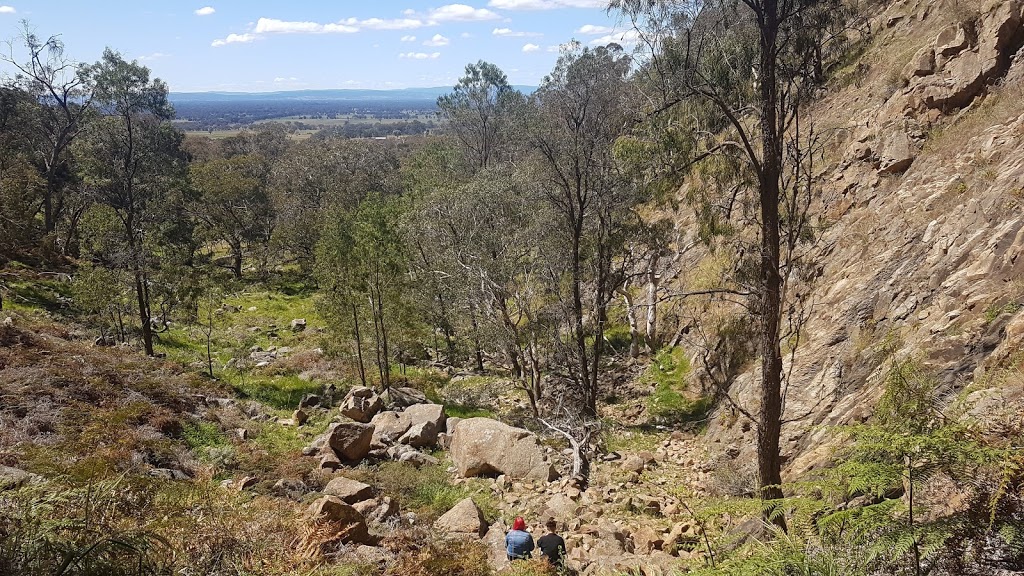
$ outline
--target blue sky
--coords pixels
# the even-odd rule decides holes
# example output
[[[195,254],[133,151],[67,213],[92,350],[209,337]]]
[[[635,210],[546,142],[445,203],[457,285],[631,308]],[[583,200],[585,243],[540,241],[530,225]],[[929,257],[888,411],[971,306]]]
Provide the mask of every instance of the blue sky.
[[[164,1],[95,0],[91,2],[69,2],[65,0],[0,0],[0,40],[15,38],[20,20],[27,19],[41,37],[60,33],[70,56],[82,61],[95,61],[107,45],[146,64],[175,91],[262,91],[325,88],[386,88],[450,86],[459,78],[466,63],[483,59],[501,66],[513,84],[536,85],[553,66],[559,45],[574,38],[588,45],[621,40],[630,27],[604,11],[606,0],[457,0],[451,3],[416,0],[308,1],[231,0]],[[0,66],[0,75],[10,71]]]

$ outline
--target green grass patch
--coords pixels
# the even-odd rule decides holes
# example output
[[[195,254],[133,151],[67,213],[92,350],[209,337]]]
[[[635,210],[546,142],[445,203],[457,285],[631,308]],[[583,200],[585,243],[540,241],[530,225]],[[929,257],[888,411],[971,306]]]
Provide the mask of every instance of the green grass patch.
[[[455,417],[464,419],[477,417],[494,418],[495,414],[492,410],[477,406],[457,404],[445,404],[445,413],[450,417]]]
[[[217,425],[211,422],[197,421],[183,424],[183,438],[190,449],[197,450],[204,448],[227,445],[227,441],[224,435]]]
[[[655,419],[675,423],[685,423],[704,420],[712,406],[712,400],[710,396],[695,394],[688,391],[688,379],[690,372],[690,365],[683,348],[676,348],[663,350],[657,354],[643,376],[644,380],[654,385],[654,390],[647,402],[648,413]]]
[[[26,312],[37,310],[44,310],[55,313],[62,312],[70,314],[71,310],[72,283],[46,279],[19,279],[6,284],[6,293],[4,297],[4,305],[11,310]]]
[[[250,398],[281,410],[294,410],[305,394],[317,394],[321,392],[322,388],[321,384],[300,379],[298,375],[270,376],[263,376],[247,375],[244,380],[239,377],[232,378],[231,383],[237,394],[244,398]]]
[[[307,423],[301,427],[279,425],[277,422],[267,422],[261,423],[255,436],[252,441],[253,446],[268,453],[272,456],[279,456],[293,454],[299,451],[314,438],[325,430],[333,413],[324,411],[313,411]],[[286,414],[282,413],[277,415],[282,418],[290,417],[291,411]]]
[[[654,451],[667,438],[667,434],[651,428],[641,427],[632,427],[625,429],[614,430],[610,428],[604,439],[605,448],[609,451],[621,452]]]

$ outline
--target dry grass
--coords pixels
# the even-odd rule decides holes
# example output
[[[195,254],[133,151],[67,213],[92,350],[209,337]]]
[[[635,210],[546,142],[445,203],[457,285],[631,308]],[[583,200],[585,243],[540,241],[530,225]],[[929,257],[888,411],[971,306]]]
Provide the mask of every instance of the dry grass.
[[[952,120],[930,131],[922,153],[943,158],[953,157],[963,152],[965,143],[971,139],[980,135],[991,127],[1008,123],[1024,113],[1020,105],[1024,98],[1024,79],[995,87],[984,99],[963,112]]]

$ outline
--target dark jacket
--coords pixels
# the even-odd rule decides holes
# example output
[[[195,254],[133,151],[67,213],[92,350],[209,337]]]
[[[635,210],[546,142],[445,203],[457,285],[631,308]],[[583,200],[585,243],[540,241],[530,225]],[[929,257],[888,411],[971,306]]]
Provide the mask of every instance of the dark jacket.
[[[507,554],[510,559],[524,559],[529,557],[535,546],[532,536],[527,532],[519,530],[512,530],[507,533],[505,540]]]
[[[552,564],[558,566],[562,565],[566,551],[564,539],[558,535],[553,533],[549,533],[541,537],[537,540],[537,546],[540,550],[543,556]]]

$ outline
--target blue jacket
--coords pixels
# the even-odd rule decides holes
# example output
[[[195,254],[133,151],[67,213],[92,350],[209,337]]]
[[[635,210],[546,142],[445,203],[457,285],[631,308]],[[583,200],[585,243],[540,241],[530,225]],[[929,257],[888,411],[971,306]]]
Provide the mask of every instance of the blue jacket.
[[[529,558],[531,553],[534,549],[534,541],[532,537],[528,532],[517,530],[512,530],[507,533],[505,540],[507,554],[510,559],[522,559]]]

